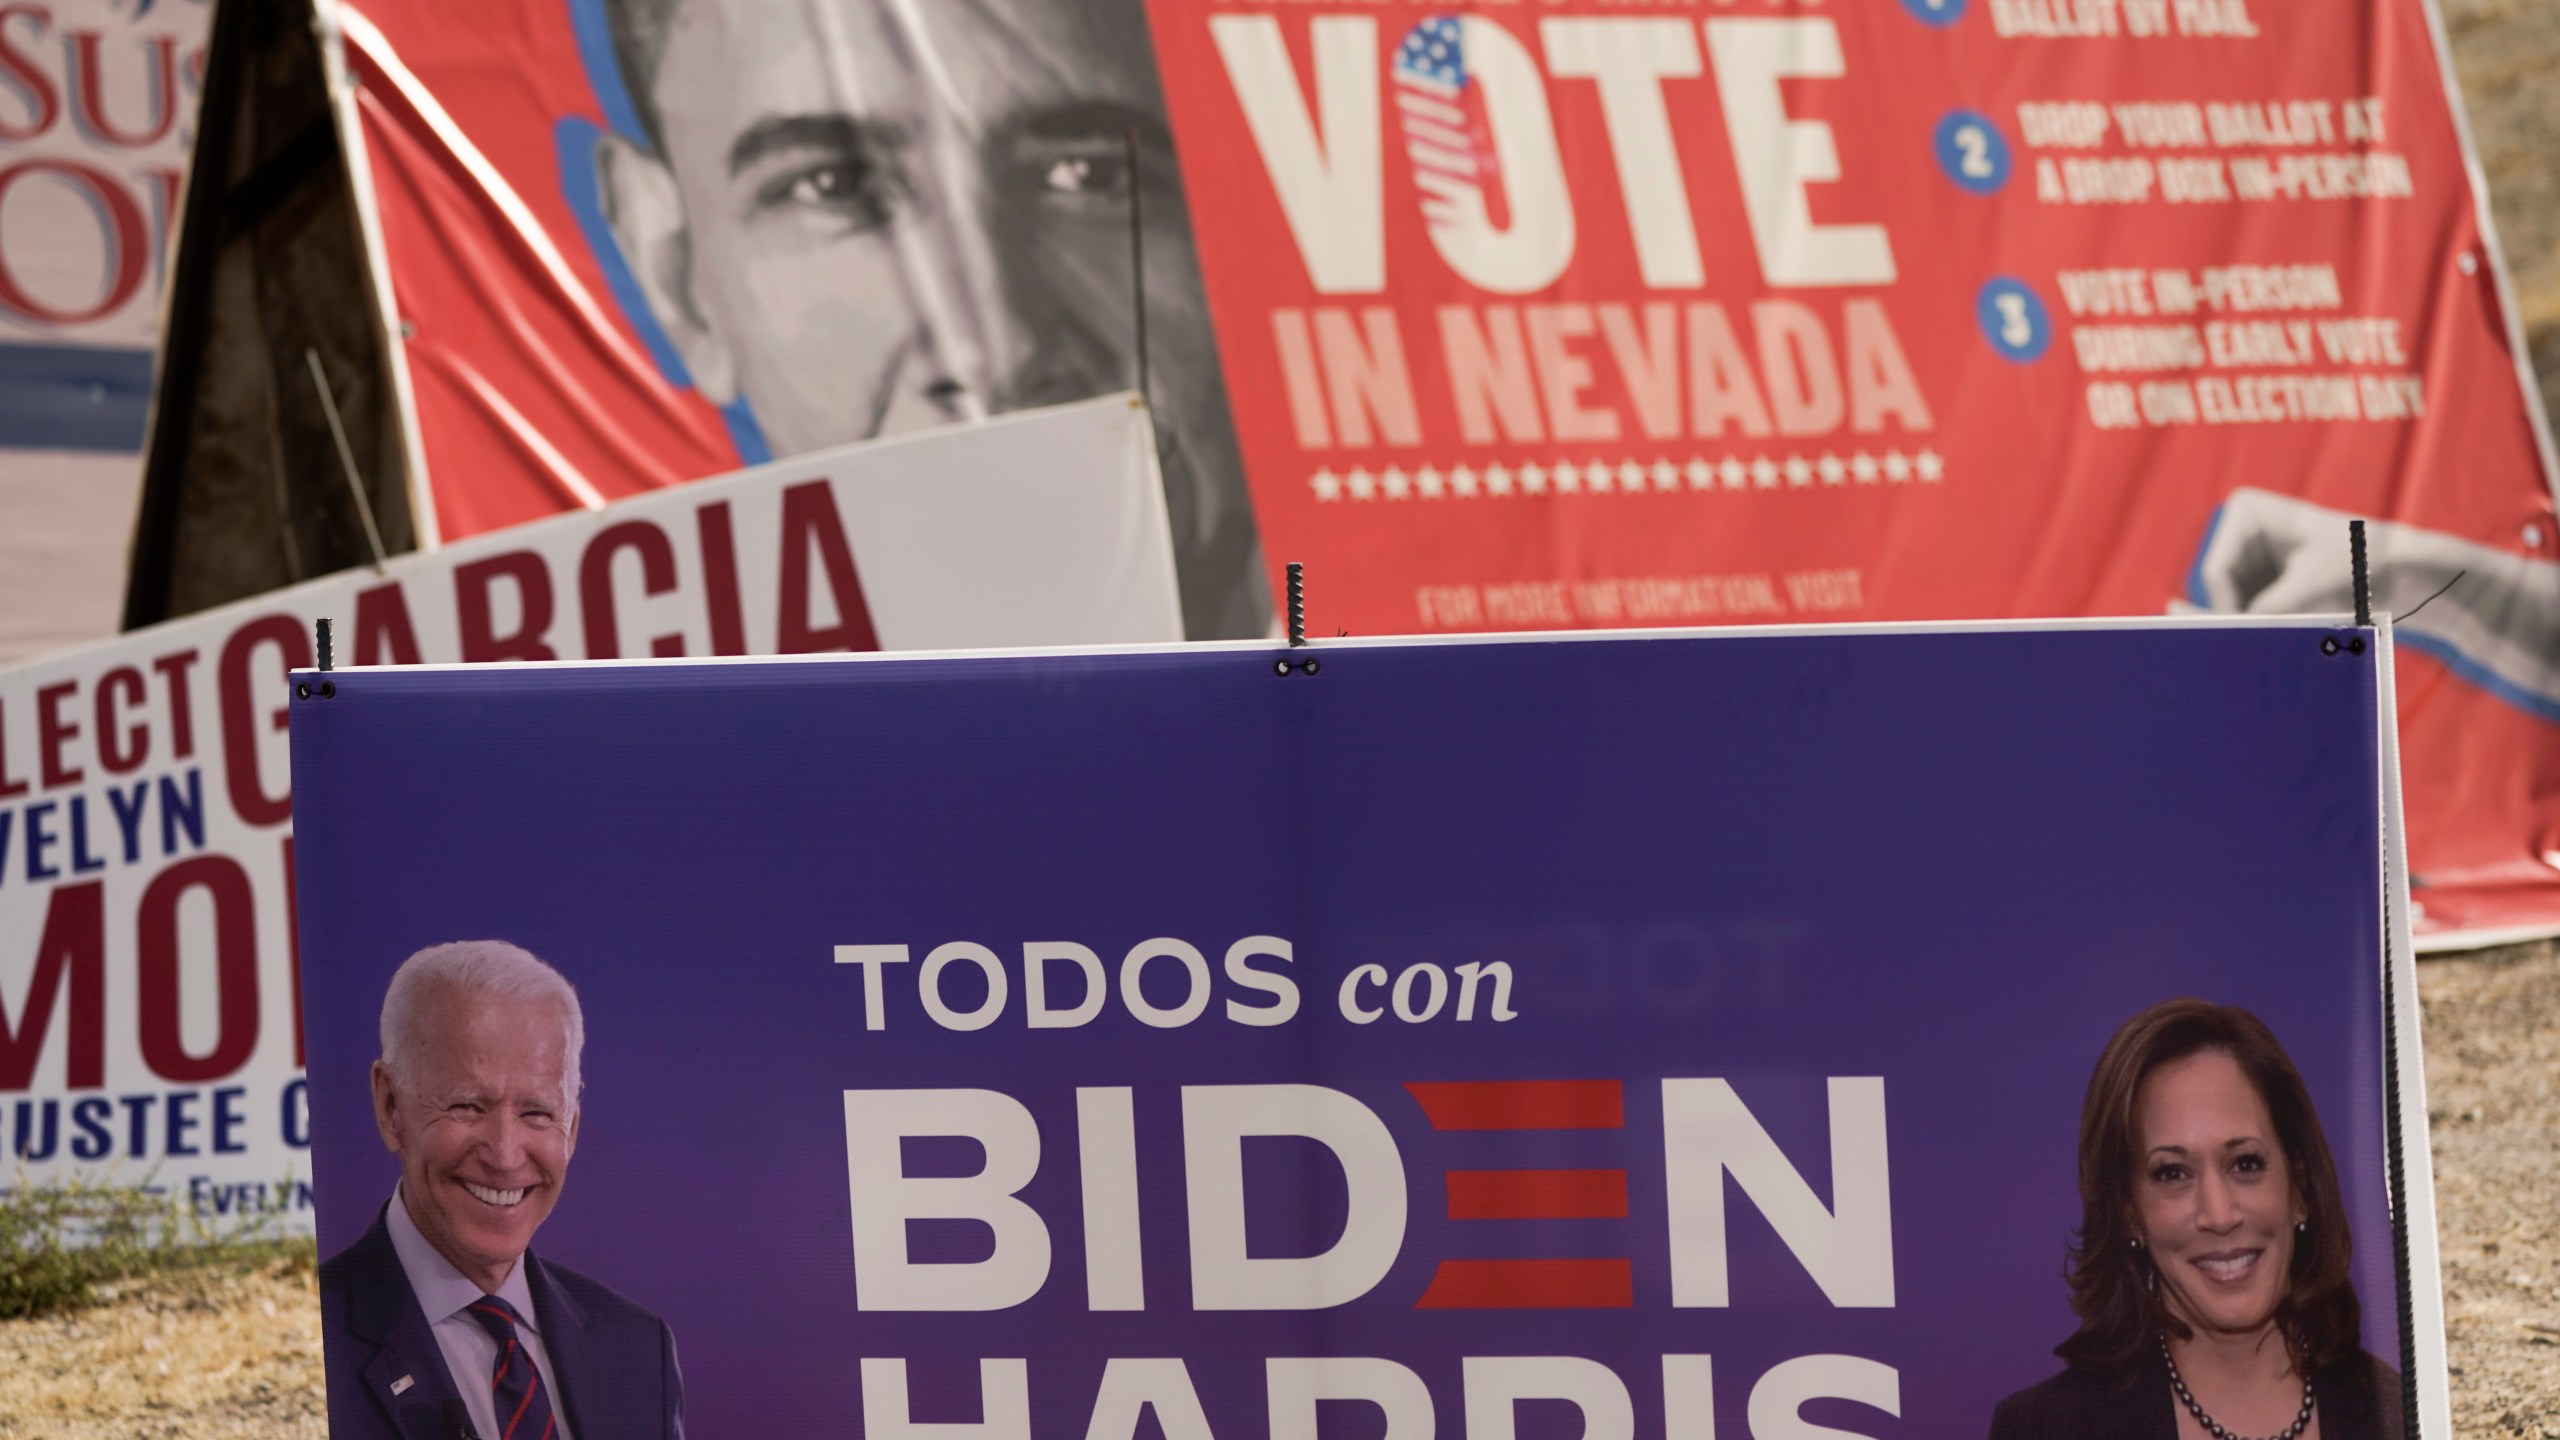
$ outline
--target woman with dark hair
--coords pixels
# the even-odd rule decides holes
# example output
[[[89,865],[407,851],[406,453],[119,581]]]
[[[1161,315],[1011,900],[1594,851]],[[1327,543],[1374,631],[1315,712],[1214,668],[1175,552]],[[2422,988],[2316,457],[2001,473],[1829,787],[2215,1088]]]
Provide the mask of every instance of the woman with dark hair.
[[[2056,1348],[2067,1369],[2000,1402],[1992,1419],[1991,1440],[2121,1437],[2125,1440],[2400,1440],[2404,1432],[2397,1373],[2358,1347],[2362,1311],[2350,1280],[2351,1239],[2334,1164],[2306,1085],[2274,1035],[2253,1013],[2185,997],[2150,1007],[2122,1025],[2100,1056],[2084,1098],[2078,1154],[2083,1216],[2068,1275],[2079,1328]]]

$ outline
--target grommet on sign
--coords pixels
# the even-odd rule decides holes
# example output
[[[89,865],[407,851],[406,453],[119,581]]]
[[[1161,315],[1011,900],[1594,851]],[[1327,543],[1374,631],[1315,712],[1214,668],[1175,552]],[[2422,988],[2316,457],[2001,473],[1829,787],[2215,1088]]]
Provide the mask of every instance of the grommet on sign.
[[[334,669],[333,622],[327,618],[319,618],[314,624],[314,636],[318,670],[325,675]],[[337,692],[333,681],[324,678],[316,686],[310,682],[297,682],[294,687],[295,698],[303,700],[333,698]]]

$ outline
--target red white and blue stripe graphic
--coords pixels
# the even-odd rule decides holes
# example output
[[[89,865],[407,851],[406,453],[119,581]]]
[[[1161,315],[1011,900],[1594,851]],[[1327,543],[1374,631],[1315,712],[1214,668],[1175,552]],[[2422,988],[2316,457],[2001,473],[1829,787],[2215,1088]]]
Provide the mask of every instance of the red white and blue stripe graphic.
[[[1434,15],[1415,25],[1398,47],[1392,70],[1395,102],[1424,216],[1435,227],[1460,224],[1490,201],[1499,172],[1483,109],[1482,91],[1467,71],[1463,41],[1464,25],[1460,16]]]

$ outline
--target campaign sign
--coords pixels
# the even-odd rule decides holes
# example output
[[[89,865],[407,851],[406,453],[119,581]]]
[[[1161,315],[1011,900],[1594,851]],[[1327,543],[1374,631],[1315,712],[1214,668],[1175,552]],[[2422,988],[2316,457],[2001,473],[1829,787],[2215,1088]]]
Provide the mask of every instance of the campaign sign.
[[[80,649],[0,669],[0,1188],[60,1182],[132,1184],[170,1194],[207,1225],[309,1226],[311,1197],[294,903],[294,798],[287,743],[287,673],[317,660],[315,621],[335,620],[335,655],[358,666],[1071,644],[1162,642],[1181,633],[1165,515],[1144,405],[1122,395],[808,456],[333,574]]]
[[[1188,639],[1264,637],[1287,561],[1320,578],[1321,627],[1370,635],[2181,613],[2332,613],[2348,609],[2345,523],[2366,519],[2373,608],[2400,614],[2418,929],[2434,943],[2560,932],[2560,529],[2553,458],[2433,0],[1875,0],[1538,0],[1538,4],[1403,0],[479,0],[467,6],[348,0],[325,7],[350,80],[340,133],[380,242],[378,283],[398,298],[395,380],[415,425],[420,521],[452,539],[561,508],[553,460],[609,496],[884,433],[1118,388],[1143,375],[1156,415]]]
[[[0,6],[0,477],[0,664],[107,637],[118,630],[163,306],[163,257],[169,254],[205,71],[211,0],[41,0]]]
[[[2383,1046],[2390,740],[2377,632],[2304,621],[2120,624],[765,660],[301,672],[291,735],[331,1433],[449,1435],[494,1398],[478,1368],[449,1369],[429,1325],[498,1334],[491,1289],[543,1337],[549,1370],[495,1399],[591,1435],[694,1433],[918,1440],[1480,1440],[1972,1435],[2032,1421],[2077,1322],[2064,1277],[2076,1231],[2096,1218],[2098,1267],[2175,1295],[2207,1325],[2305,1327],[2316,1283],[2335,1331],[2313,1379],[2324,1437],[2404,1434]],[[2244,1012],[2293,1090],[2225,1063],[2248,1134],[2228,1137],[2165,1098],[2170,1050],[2113,1109],[2133,1118],[2093,1207],[2079,1193],[2082,1103],[2100,1059],[2181,996]],[[412,954],[453,941],[506,941],[557,968],[583,1005],[582,1092],[568,1082],[556,999],[417,1001],[398,1064],[376,1072],[387,986]],[[2139,1327],[2132,1407],[2165,1426],[2176,1402]],[[2426,1170],[2422,1104],[2406,1132],[2412,1172]],[[2422,1304],[2415,1352],[2441,1355]],[[2432,1277],[2429,1217],[2409,1237]]]

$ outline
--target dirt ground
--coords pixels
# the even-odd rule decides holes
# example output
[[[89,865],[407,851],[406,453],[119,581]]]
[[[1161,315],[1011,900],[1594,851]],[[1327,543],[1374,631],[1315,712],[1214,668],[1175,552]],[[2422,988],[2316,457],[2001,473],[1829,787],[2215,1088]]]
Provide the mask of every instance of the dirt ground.
[[[2560,1437],[2560,1005],[2560,947],[2547,943],[2422,962],[2420,981],[2449,1347],[2457,1431],[2466,1440],[2513,1436]]]
[[[2560,138],[2560,4],[2550,0],[2441,0],[2455,65],[2491,197],[2493,215],[2515,288],[2547,411],[2560,412],[2560,167],[2553,164],[2552,147]]]
[[[104,1305],[72,1313],[0,1324],[0,1438],[29,1440],[325,1440],[316,1273],[307,1260],[270,1263],[244,1271],[184,1273],[127,1283]]]

